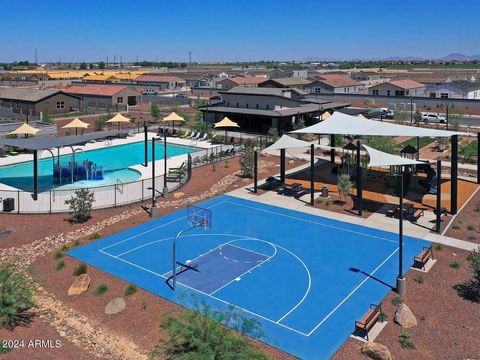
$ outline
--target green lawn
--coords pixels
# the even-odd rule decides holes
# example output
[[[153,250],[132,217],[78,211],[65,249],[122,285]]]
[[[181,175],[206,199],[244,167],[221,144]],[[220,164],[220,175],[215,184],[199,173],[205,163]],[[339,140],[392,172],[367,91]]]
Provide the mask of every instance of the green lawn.
[[[434,138],[424,137],[420,137],[419,142],[420,149],[434,142],[435,140]],[[408,145],[410,145],[416,148],[417,146],[417,139],[418,138],[414,137],[401,143],[399,144],[403,147],[402,148]]]
[[[49,116],[55,119],[58,119],[70,117],[76,116],[76,117],[85,115],[89,115],[89,113],[87,112],[76,112],[74,113],[55,114]]]

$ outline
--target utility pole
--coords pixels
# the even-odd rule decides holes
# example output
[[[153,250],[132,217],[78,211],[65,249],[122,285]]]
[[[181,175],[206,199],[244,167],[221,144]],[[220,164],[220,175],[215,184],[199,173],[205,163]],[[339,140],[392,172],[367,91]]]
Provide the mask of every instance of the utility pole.
[[[107,55],[106,68],[108,68],[109,64],[109,58]]]
[[[191,57],[192,54],[190,50],[189,52],[189,65],[193,64],[192,63],[192,55]]]
[[[120,67],[124,66],[123,65],[123,58],[124,57],[120,56]]]
[[[114,55],[113,66],[114,68],[116,65],[116,55]]]
[[[38,64],[37,49],[36,47],[35,50],[35,64]]]

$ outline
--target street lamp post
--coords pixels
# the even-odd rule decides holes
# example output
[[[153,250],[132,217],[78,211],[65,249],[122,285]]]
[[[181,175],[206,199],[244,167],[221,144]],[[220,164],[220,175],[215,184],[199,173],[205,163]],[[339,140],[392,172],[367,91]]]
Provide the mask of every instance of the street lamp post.
[[[406,281],[403,272],[403,199],[404,195],[403,190],[403,168],[401,174],[397,174],[400,178],[400,198],[399,221],[399,266],[398,275],[396,281],[396,291],[400,296],[404,296],[406,292]]]

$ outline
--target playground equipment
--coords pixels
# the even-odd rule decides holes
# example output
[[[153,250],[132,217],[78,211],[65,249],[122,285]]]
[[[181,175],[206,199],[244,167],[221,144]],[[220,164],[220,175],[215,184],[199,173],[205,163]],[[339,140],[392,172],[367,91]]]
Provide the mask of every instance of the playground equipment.
[[[79,163],[73,159],[67,163],[69,164],[64,165],[57,163],[54,169],[53,176],[54,180],[54,184],[60,186],[66,184],[73,183],[77,181],[88,180],[102,180],[104,171],[102,166],[99,166],[91,161],[85,160]]]
[[[422,164],[416,165],[416,169],[417,173],[425,173],[427,176],[426,180],[421,180],[420,179],[419,184],[425,188],[429,194],[436,194],[437,192],[436,181],[437,174],[435,170],[433,169],[429,163],[424,163],[426,164]]]

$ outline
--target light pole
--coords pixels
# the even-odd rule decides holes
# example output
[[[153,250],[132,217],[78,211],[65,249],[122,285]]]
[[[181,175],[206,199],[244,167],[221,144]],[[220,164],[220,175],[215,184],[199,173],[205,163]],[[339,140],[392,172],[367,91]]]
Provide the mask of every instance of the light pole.
[[[400,198],[399,221],[399,266],[398,275],[396,281],[396,291],[399,295],[403,297],[406,292],[406,281],[403,272],[403,195],[404,197],[403,190],[403,167],[402,172],[394,176],[400,177]]]
[[[166,134],[164,134],[164,185],[162,194],[156,189],[155,174],[155,141],[162,139],[159,137],[153,137],[152,140],[152,188],[151,186],[152,194],[152,204],[151,217],[157,217],[156,196],[157,193],[161,194],[164,198],[168,195],[167,178],[167,151]]]
[[[412,97],[410,94],[410,125],[414,124],[413,123],[413,108]]]

